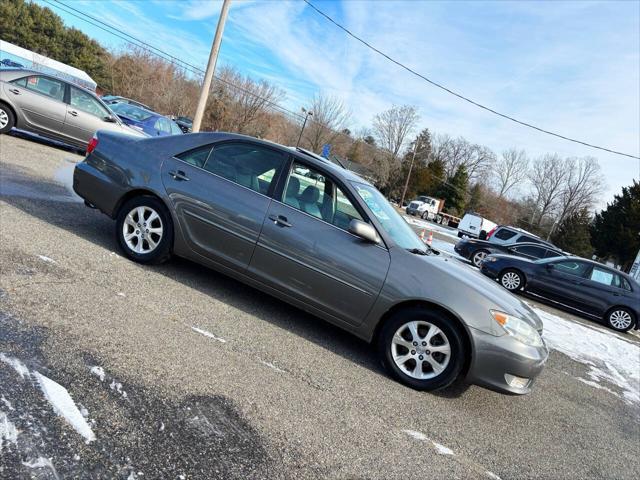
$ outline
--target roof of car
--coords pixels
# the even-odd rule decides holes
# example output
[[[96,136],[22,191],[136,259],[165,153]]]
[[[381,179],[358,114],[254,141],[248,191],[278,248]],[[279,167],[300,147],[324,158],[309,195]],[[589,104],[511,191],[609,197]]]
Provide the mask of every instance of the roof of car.
[[[228,140],[238,139],[239,140],[246,140],[265,145],[293,155],[310,164],[329,171],[329,172],[341,177],[344,181],[351,181],[371,185],[371,183],[355,173],[340,166],[312,152],[302,149],[294,147],[290,147],[266,140],[241,134],[224,132],[201,132],[199,133],[193,133],[188,135],[197,135],[211,138],[211,141]]]

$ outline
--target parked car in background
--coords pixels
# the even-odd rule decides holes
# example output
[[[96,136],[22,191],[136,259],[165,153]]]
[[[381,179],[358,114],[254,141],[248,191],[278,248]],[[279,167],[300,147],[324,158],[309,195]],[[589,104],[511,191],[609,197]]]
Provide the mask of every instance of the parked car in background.
[[[123,103],[133,105],[150,110],[150,107],[142,103],[132,99],[120,96],[106,95],[101,97],[104,102],[109,105],[119,103]]]
[[[191,118],[183,116],[178,116],[173,118],[173,119],[178,125],[182,130],[185,133],[191,133],[193,125],[193,121]]]
[[[640,316],[640,285],[627,274],[590,260],[577,257],[567,257],[544,259],[534,261],[522,258],[497,254],[486,257],[481,265],[481,273],[498,280],[503,287],[512,292],[527,291],[538,295],[561,305],[580,312],[588,317],[598,319],[617,331],[628,331],[636,325]]]
[[[361,177],[327,160],[291,148],[240,135],[221,133],[204,133],[137,140],[98,131],[93,151],[74,168],[74,190],[88,203],[115,219],[117,240],[127,258],[142,263],[159,263],[174,255],[190,258],[260,289],[324,319],[376,345],[380,359],[394,378],[413,388],[426,391],[445,387],[462,375],[474,383],[513,394],[528,394],[549,353],[541,338],[542,322],[530,307],[482,275],[431,251],[377,189]],[[311,173],[305,176],[299,173],[303,168]]]
[[[438,214],[442,209],[444,205],[444,199],[438,199],[427,196],[420,196],[410,202],[405,211],[409,215],[418,216],[426,220],[434,220]]]
[[[458,237],[462,238],[465,235],[472,238],[477,238],[482,240],[486,239],[490,231],[497,227],[495,223],[479,215],[471,213],[467,213],[463,217],[458,226]]]
[[[505,244],[498,244],[487,241],[475,239],[461,239],[456,244],[454,248],[455,252],[472,262],[476,267],[480,267],[482,262],[488,255],[499,253],[518,256],[531,259],[550,258],[569,255],[559,249],[541,244],[528,242]]]
[[[44,136],[84,149],[97,130],[108,130],[135,136],[146,136],[140,132],[128,127],[93,93],[55,77],[24,69],[0,70],[0,133],[6,133],[14,127]]]
[[[124,103],[113,103],[110,107],[124,123],[150,136],[162,136],[183,134],[182,129],[174,122],[168,118],[158,113],[152,111],[132,104]]]
[[[554,245],[541,239],[541,238],[525,230],[516,227],[501,225],[496,227],[487,234],[487,241],[496,244],[509,244],[525,242],[532,243],[538,243],[546,245],[553,248],[557,248]]]

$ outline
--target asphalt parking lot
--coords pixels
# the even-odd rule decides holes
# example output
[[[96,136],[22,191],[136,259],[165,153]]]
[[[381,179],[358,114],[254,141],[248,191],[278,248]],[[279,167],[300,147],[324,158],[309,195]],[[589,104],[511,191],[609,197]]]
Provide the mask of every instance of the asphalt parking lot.
[[[0,139],[0,478],[119,478],[123,479],[272,478],[394,478],[611,479],[635,478],[640,468],[640,405],[611,384],[588,382],[589,365],[554,349],[530,396],[506,396],[461,383],[446,391],[430,394],[413,391],[391,380],[380,367],[368,345],[303,312],[201,266],[178,259],[159,267],[140,266],[124,259],[118,251],[110,219],[74,198],[68,187],[74,164],[83,158],[66,150],[5,134]],[[609,335],[595,325],[544,305],[543,309],[568,323]],[[636,367],[640,370],[640,350],[637,336],[610,334],[611,342],[622,342],[639,352]]]

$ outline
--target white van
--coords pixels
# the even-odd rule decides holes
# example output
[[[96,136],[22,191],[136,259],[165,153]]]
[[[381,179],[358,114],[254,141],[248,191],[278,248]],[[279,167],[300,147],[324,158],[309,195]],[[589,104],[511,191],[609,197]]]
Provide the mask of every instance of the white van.
[[[477,238],[482,240],[486,239],[488,233],[492,230],[497,227],[497,224],[476,214],[470,213],[466,213],[460,222],[458,228],[458,237],[462,238],[465,235],[472,238]]]

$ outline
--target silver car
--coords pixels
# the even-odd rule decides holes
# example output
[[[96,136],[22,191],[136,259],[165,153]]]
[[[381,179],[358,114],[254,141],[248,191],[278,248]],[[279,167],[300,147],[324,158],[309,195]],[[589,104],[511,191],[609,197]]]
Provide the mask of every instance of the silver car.
[[[140,137],[145,135],[123,124],[119,118],[93,93],[55,77],[28,70],[0,70],[0,133],[6,133],[14,127],[60,141],[84,149],[97,130],[109,130]]]
[[[383,364],[394,378],[413,388],[423,390],[444,388],[462,376],[471,382],[503,392],[527,394],[548,357],[540,319],[525,303],[476,271],[429,249],[377,189],[354,173],[304,152],[237,134],[205,133],[139,140],[99,131],[88,155],[74,170],[74,190],[90,205],[116,220],[116,237],[124,254],[134,261],[147,264],[163,262],[174,254],[210,267],[282,299],[373,343]]]

